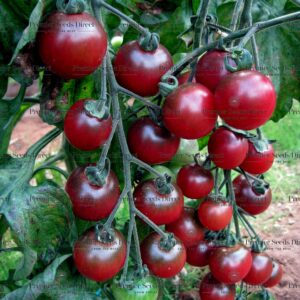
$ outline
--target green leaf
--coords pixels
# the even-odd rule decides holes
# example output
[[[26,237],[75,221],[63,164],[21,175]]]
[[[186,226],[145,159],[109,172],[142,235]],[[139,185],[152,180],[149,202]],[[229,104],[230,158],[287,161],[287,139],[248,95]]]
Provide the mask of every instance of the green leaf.
[[[32,271],[37,259],[37,253],[28,247],[25,247],[23,251],[23,257],[20,261],[19,264],[16,269],[14,274],[13,279],[16,281],[23,279],[24,279],[31,274]]]

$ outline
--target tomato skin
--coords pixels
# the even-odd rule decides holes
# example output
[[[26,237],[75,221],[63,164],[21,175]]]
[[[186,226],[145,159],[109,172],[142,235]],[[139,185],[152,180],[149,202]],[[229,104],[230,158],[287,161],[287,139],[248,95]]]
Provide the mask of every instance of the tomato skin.
[[[209,267],[214,277],[221,282],[228,284],[233,284],[238,282],[245,278],[249,271],[251,267],[252,263],[252,257],[251,252],[244,246],[238,244],[232,247],[219,247],[211,250],[209,258]]]
[[[283,275],[283,270],[282,265],[275,261],[273,261],[272,271],[271,275],[268,280],[264,283],[263,284],[264,287],[269,288],[270,288],[280,283],[281,280]]]
[[[55,74],[65,79],[77,79],[88,75],[92,73],[99,67],[102,62],[107,50],[107,36],[101,24],[92,16],[86,13],[74,14],[65,14],[60,12],[56,12],[52,14],[43,22],[44,26],[39,31],[37,38],[38,49],[40,57],[46,66]],[[79,26],[80,23],[89,24],[88,28]],[[71,29],[67,30],[66,25],[68,29],[72,25]]]
[[[264,253],[258,253],[252,252],[252,265],[250,270],[246,277],[242,280],[246,283],[252,285],[260,285],[267,281],[270,277],[272,272],[273,267],[271,258],[266,254]]]
[[[213,93],[222,79],[231,74],[231,72],[226,69],[224,59],[225,61],[225,57],[229,55],[229,53],[225,51],[216,50],[212,50],[207,52],[200,58],[197,64],[195,77],[197,82],[209,88]],[[234,65],[233,59],[229,59],[230,63]]]
[[[228,226],[231,221],[233,214],[233,209],[232,205],[227,202],[223,200],[214,201],[211,197],[207,197],[200,205],[198,209],[198,216],[200,221],[204,226],[210,230],[217,231],[221,230]]]
[[[160,45],[158,47],[155,51],[144,51],[139,45],[137,41],[132,41],[122,46],[119,50],[114,61],[114,70],[118,83],[125,88],[139,95],[146,97],[156,95],[159,90],[159,83],[161,78],[173,65],[172,57],[168,51],[164,46]]]
[[[112,119],[110,115],[107,119],[101,119],[92,116],[87,113],[84,108],[85,101],[92,99],[83,99],[74,103],[68,111],[65,118],[64,123],[64,132],[67,139],[70,143],[74,147],[84,151],[90,151],[95,150],[101,147],[108,139],[112,129]]]
[[[95,281],[105,281],[115,276],[122,268],[125,262],[126,256],[126,242],[124,237],[118,230],[114,229],[115,238],[113,242],[109,243],[105,243],[101,241],[96,240],[95,234],[95,229],[90,229],[81,236],[79,240],[75,243],[73,251],[73,257],[77,270],[84,276]]]
[[[200,286],[199,292],[201,299],[202,300],[234,300],[235,298],[236,291],[235,286],[235,284],[227,285],[218,281],[219,280],[215,279],[211,273],[208,273],[202,280]]]
[[[69,196],[71,200],[74,214],[78,217],[85,220],[92,221],[97,221],[107,217],[111,213],[117,202],[120,195],[119,181],[114,172],[110,171],[109,175],[107,177],[106,182],[104,186],[97,186],[90,183],[85,174],[85,170],[88,165],[86,165],[77,168],[72,172],[67,181],[65,189]]]
[[[134,191],[133,195],[135,204],[137,208],[156,224],[159,225],[168,224],[173,222],[180,218],[180,216],[183,210],[184,200],[183,195],[180,189],[176,184],[172,184],[173,188],[170,194],[161,194],[157,189],[155,184],[155,180],[147,180],[138,184]]]
[[[184,245],[180,240],[176,239],[176,243],[174,247],[169,251],[164,249],[160,246],[161,237],[158,233],[154,232],[145,238],[141,245],[141,251],[142,259],[152,273],[156,276],[163,278],[169,278],[174,276],[180,272],[184,266],[186,259],[186,250]]]
[[[187,83],[191,73],[191,71],[186,71],[188,72],[185,72],[177,76],[178,84],[179,86],[184,84]],[[196,82],[194,77],[192,81],[194,83]]]
[[[252,70],[246,70],[233,73],[222,80],[216,89],[215,94],[215,104],[219,115],[227,124],[238,129],[247,130],[255,129],[264,124],[270,119],[274,111],[276,104],[276,93],[273,84],[269,78],[259,72]]]
[[[236,203],[247,212],[250,214],[255,215],[261,214],[263,212],[270,206],[272,199],[272,193],[271,188],[267,189],[264,194],[257,194],[249,183],[243,175],[239,175],[234,179],[233,184],[234,189],[235,193]],[[253,180],[250,180],[251,185],[252,184]]]
[[[214,128],[217,117],[214,105],[214,98],[212,94],[205,86],[194,83],[191,83],[180,86],[167,97],[162,110],[163,121],[166,128],[179,137],[187,139],[197,139],[206,135]]]
[[[262,174],[266,172],[272,167],[274,160],[275,156],[274,151],[272,144],[268,144],[268,149],[265,151],[261,153],[256,150],[253,144],[249,140],[249,149],[246,157],[242,164],[240,166],[243,170],[249,173],[254,174]]]
[[[203,240],[198,243],[187,248],[187,263],[193,266],[199,267],[203,267],[208,265],[209,261],[209,257],[211,249],[213,249],[214,246],[212,242],[210,242]]]
[[[211,136],[208,143],[208,152],[212,161],[213,161],[216,166],[226,170],[233,169],[237,167],[245,160],[248,150],[248,141],[244,137],[229,130],[223,127],[219,127]]]
[[[149,164],[161,164],[170,161],[177,151],[179,147],[180,139],[170,132],[167,129],[156,124],[148,117],[144,117],[135,121],[129,129],[128,134],[128,145],[131,151],[136,157]]]
[[[177,176],[177,183],[180,188],[185,196],[192,199],[199,199],[204,197],[208,195],[212,190],[214,186],[214,181],[212,173],[208,170],[206,170],[200,165],[194,163],[194,164],[187,165],[181,168]]]
[[[199,221],[196,212],[193,208],[185,207],[179,219],[174,222],[170,223],[166,225],[166,231],[174,233],[175,236],[181,240],[186,247],[189,247],[195,244],[204,239],[205,233],[205,229]]]

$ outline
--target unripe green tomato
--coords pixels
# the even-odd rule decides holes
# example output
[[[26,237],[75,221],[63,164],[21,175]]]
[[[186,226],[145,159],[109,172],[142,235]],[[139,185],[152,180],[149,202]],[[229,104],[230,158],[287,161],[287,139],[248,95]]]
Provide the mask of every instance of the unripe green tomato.
[[[269,292],[268,293],[269,297],[265,297],[264,292],[265,291],[256,291],[258,292],[251,293],[247,298],[247,300],[276,300],[275,296]]]
[[[154,169],[162,175],[166,174],[165,173],[170,176],[171,176],[172,180],[172,182],[175,182],[176,180],[176,176],[169,168],[162,165],[157,165],[153,166],[153,170]],[[157,176],[151,173],[146,173],[143,177],[143,181],[151,179],[153,179],[157,178]]]
[[[172,157],[171,164],[174,165],[185,165],[194,162],[194,155],[198,153],[199,149],[197,140],[193,140],[181,139],[180,142],[179,148],[177,152],[173,158]]]

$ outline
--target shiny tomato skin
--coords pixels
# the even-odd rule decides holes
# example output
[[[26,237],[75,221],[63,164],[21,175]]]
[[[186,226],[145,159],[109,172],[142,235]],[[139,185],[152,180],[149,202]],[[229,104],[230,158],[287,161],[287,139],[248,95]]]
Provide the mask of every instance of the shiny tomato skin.
[[[79,218],[90,221],[97,221],[109,216],[116,204],[120,195],[119,181],[114,172],[112,171],[108,174],[105,185],[101,186],[94,185],[90,183],[85,174],[85,170],[88,165],[79,167],[72,172],[67,181],[65,189],[71,200],[74,214]]]
[[[255,192],[253,188],[246,179],[243,175],[239,175],[234,179],[233,184],[235,195],[236,203],[248,213],[253,215],[257,215],[263,213],[270,206],[272,199],[272,193],[271,188],[267,189],[264,194],[259,194]],[[252,184],[253,180],[250,180],[251,185]]]
[[[265,253],[260,253],[252,252],[252,265],[250,270],[246,277],[242,280],[246,283],[250,285],[260,285],[264,283],[270,278],[273,268],[272,261],[270,257]]]
[[[216,279],[215,279],[211,273],[208,273],[202,280],[200,286],[199,292],[201,299],[202,300],[234,300],[235,298],[236,291],[235,284],[226,285],[226,284],[220,282]]]
[[[209,267],[214,277],[221,282],[228,284],[233,284],[238,282],[244,279],[250,270],[252,263],[252,257],[251,252],[244,246],[238,244],[232,247],[218,247],[214,249],[210,252],[209,261]]]
[[[249,149],[246,157],[242,164],[240,166],[243,170],[249,173],[254,174],[262,174],[266,172],[272,167],[274,160],[275,156],[274,151],[272,144],[268,144],[268,148],[263,152],[261,153],[256,150],[253,144],[249,140]]]
[[[179,137],[187,139],[197,139],[207,135],[207,134],[211,132],[215,125],[217,117],[215,110],[213,94],[204,86],[196,83],[187,83],[179,87],[168,96],[163,106],[162,113],[164,125],[172,132]]]
[[[272,271],[271,275],[268,279],[263,285],[264,287],[269,288],[273,287],[278,284],[279,284],[282,278],[283,274],[283,270],[282,265],[275,261],[273,261]]]
[[[170,132],[167,129],[156,124],[149,117],[145,117],[135,121],[129,129],[128,134],[128,145],[131,151],[136,157],[149,164],[161,164],[170,161],[177,151],[180,143],[180,139]]]
[[[166,231],[174,233],[177,238],[181,240],[186,247],[189,247],[195,244],[204,239],[205,233],[205,229],[198,220],[196,211],[193,208],[185,207],[179,219],[174,222],[170,223],[166,225]]]
[[[233,209],[232,205],[227,202],[223,200],[214,201],[214,199],[208,197],[203,201],[202,201],[198,209],[198,216],[200,221],[204,226],[210,230],[217,231],[221,230],[227,227],[231,221],[233,214]]]
[[[176,184],[172,184],[173,189],[170,194],[162,194],[158,191],[154,179],[144,181],[138,184],[134,191],[133,195],[136,208],[138,209],[157,225],[169,224],[179,219],[183,211],[184,199],[183,195],[180,189]]]
[[[126,256],[126,241],[122,234],[118,230],[114,230],[115,238],[113,242],[106,243],[96,240],[96,236],[95,229],[90,229],[81,236],[79,240],[75,243],[73,251],[73,257],[77,270],[84,276],[95,281],[105,281],[110,279],[116,275],[122,268],[125,262]]]
[[[176,243],[174,247],[170,250],[163,249],[160,244],[161,237],[158,233],[154,232],[148,236],[144,239],[141,245],[141,252],[143,263],[147,265],[148,269],[156,276],[163,278],[169,278],[174,276],[180,272],[184,266],[186,259],[186,250],[184,245],[180,240],[176,239]]]
[[[147,97],[156,95],[159,90],[159,83],[161,78],[173,65],[172,57],[168,51],[164,46],[160,45],[158,47],[155,51],[144,51],[139,45],[137,41],[132,41],[122,46],[119,50],[114,61],[114,70],[118,83],[125,88],[141,96]]]
[[[203,240],[194,245],[191,246],[186,249],[187,251],[187,263],[193,266],[198,267],[203,267],[208,265],[209,261],[209,257],[211,249],[213,249],[214,246],[212,242],[210,242]]]
[[[74,14],[66,14],[59,12],[55,12],[48,17],[43,23],[44,24],[40,29],[37,38],[37,42],[39,54],[46,67],[55,74],[65,79],[77,79],[88,75],[92,73],[99,67],[102,62],[107,50],[107,36],[101,24],[92,16],[86,13]],[[86,25],[89,27],[83,27],[80,25]]]
[[[64,132],[67,139],[72,146],[81,150],[86,151],[90,151],[95,150],[101,147],[108,139],[112,129],[112,119],[110,115],[107,119],[100,119],[96,117],[90,115],[85,111],[84,107],[85,101],[92,99],[83,99],[74,103],[68,111],[65,118],[64,123]]]
[[[185,72],[177,76],[178,84],[180,85],[184,85],[182,84],[188,83],[188,80],[190,76],[191,72],[192,71],[189,71]],[[194,83],[196,82],[194,77],[192,81]]]
[[[237,167],[245,160],[248,150],[248,141],[244,137],[229,130],[223,127],[219,127],[211,136],[208,143],[208,152],[212,161],[213,161],[216,166],[226,170],[233,169]]]
[[[180,188],[185,196],[192,199],[199,199],[204,197],[208,195],[212,190],[214,186],[214,180],[212,174],[209,170],[205,170],[202,166],[194,163],[194,164],[187,165],[181,168],[177,176],[177,183]]]
[[[264,124],[271,118],[276,106],[276,94],[274,86],[269,78],[259,72],[252,70],[233,72],[231,75],[225,77],[216,88],[215,95],[215,104],[219,115],[227,124],[238,129],[247,130],[255,129]]]

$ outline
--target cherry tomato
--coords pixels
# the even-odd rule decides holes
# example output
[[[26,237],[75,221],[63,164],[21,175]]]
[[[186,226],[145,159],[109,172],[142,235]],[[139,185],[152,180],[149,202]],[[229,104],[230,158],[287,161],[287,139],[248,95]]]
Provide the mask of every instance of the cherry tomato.
[[[198,141],[196,140],[180,139],[180,142],[179,147],[175,155],[172,159],[170,163],[173,165],[181,166],[187,164],[194,162],[194,157],[199,151]]]
[[[174,276],[180,272],[184,266],[186,259],[186,250],[184,245],[180,240],[176,239],[176,244],[169,250],[163,248],[161,244],[161,236],[157,233],[154,232],[144,239],[141,245],[141,253],[143,262],[147,265],[148,269],[156,276],[163,278],[169,278]]]
[[[207,52],[200,58],[197,64],[195,77],[197,82],[203,84],[213,92],[214,92],[216,88],[222,79],[231,74],[231,72],[226,69],[225,64],[225,58],[230,54],[225,51],[216,50],[212,50]],[[235,65],[234,61],[229,58],[230,65]]]
[[[264,253],[260,253],[252,252],[252,265],[250,270],[246,277],[242,280],[246,283],[252,285],[260,285],[267,281],[270,277],[272,272],[273,267],[271,258],[268,255]]]
[[[246,70],[233,73],[222,80],[216,89],[215,94],[215,104],[219,115],[227,124],[238,129],[247,130],[255,129],[264,124],[269,120],[273,113],[276,105],[276,93],[273,84],[269,78],[259,72],[251,70]]]
[[[260,174],[264,173],[270,169],[271,168],[275,158],[274,151],[272,144],[268,144],[268,148],[263,152],[262,153],[257,151],[254,146],[252,142],[249,141],[249,149],[246,157],[242,164],[240,166],[243,170],[249,173],[254,174]]]
[[[85,174],[86,165],[79,167],[72,172],[67,181],[65,189],[69,196],[71,200],[73,207],[73,211],[76,216],[82,219],[92,221],[96,221],[100,220],[109,216],[116,204],[120,195],[119,183],[117,178],[113,171],[108,174],[105,185],[101,186],[94,185],[90,183]]]
[[[178,84],[180,85],[184,85],[182,84],[188,83],[188,80],[190,76],[191,72],[192,71],[189,71],[185,72],[177,76]],[[192,81],[194,83],[196,82],[194,77]]]
[[[233,169],[239,166],[245,159],[247,154],[248,148],[248,141],[244,137],[229,130],[223,127],[219,127],[211,136],[208,143],[208,151],[211,159],[217,167],[224,169]]]
[[[102,62],[107,50],[107,36],[101,24],[92,16],[86,13],[74,14],[67,14],[55,12],[46,19],[39,31],[37,39],[39,54],[45,65],[55,74],[66,79],[74,79],[83,77],[94,72],[99,67]]]
[[[203,267],[208,265],[209,261],[209,255],[211,250],[214,246],[212,242],[210,242],[203,240],[192,246],[187,248],[187,263],[188,263],[193,266],[199,267]]]
[[[166,226],[166,230],[173,233],[176,237],[180,239],[187,248],[195,244],[204,239],[205,232],[205,228],[201,225],[197,217],[196,211],[193,208],[185,207],[179,219],[174,222],[170,223]]]
[[[136,207],[157,225],[169,224],[177,220],[180,216],[183,210],[184,200],[183,195],[180,189],[176,184],[172,184],[172,189],[171,193],[167,194],[161,194],[158,190],[156,186],[155,180],[148,180],[142,182],[135,188],[133,196]]]
[[[212,190],[214,186],[214,180],[212,175],[210,171],[205,169],[201,166],[197,164],[190,164],[192,165],[187,165],[181,168],[177,176],[177,183],[180,188],[185,196],[192,199],[199,199],[208,195]]]
[[[77,270],[84,276],[92,280],[99,281],[105,281],[110,279],[116,275],[122,268],[125,262],[126,256],[126,242],[122,234],[118,230],[114,229],[114,241],[106,243],[96,239],[96,233],[94,228],[84,233],[84,235],[74,244],[73,257]]]
[[[172,132],[179,137],[187,139],[198,139],[208,134],[215,126],[217,116],[215,112],[214,102],[214,98],[212,94],[205,86],[194,83],[186,84],[179,87],[168,96],[163,106],[162,112],[164,125]]]
[[[252,185],[253,181],[250,179],[251,186],[243,175],[240,175],[234,179],[233,184],[237,204],[247,212],[250,214],[255,215],[259,214],[263,212],[270,206],[272,199],[272,192],[270,188],[267,189],[264,194],[260,194],[255,191]]]
[[[159,89],[158,85],[162,76],[173,66],[173,63],[171,55],[165,47],[161,45],[154,51],[144,51],[139,45],[137,41],[132,41],[122,46],[115,57],[114,63],[114,67],[116,78],[119,84],[125,88],[137,94],[145,97],[152,96],[158,93]]]
[[[100,119],[96,117],[90,115],[84,108],[85,101],[92,99],[83,99],[74,103],[68,111],[65,118],[64,123],[64,132],[70,144],[77,148],[81,150],[88,151],[94,150],[100,148],[108,139],[112,129],[112,119],[110,115],[107,119]]]
[[[235,284],[227,285],[218,281],[219,280],[215,279],[211,273],[208,273],[202,280],[200,286],[199,292],[201,299],[202,300],[234,300],[235,298],[236,291],[235,286]]]
[[[238,244],[232,247],[218,247],[212,250],[211,250],[209,258],[209,267],[214,277],[221,282],[228,284],[233,284],[238,282],[245,278],[250,270],[252,263],[252,257],[251,252],[244,246]]]
[[[283,270],[282,265],[275,261],[273,261],[272,271],[271,275],[267,281],[262,285],[265,287],[270,288],[276,285],[281,281],[283,274]]]
[[[228,226],[231,221],[233,214],[233,209],[232,205],[227,202],[223,200],[215,200],[211,197],[207,197],[200,205],[198,209],[198,216],[200,221],[204,226],[210,230],[217,231],[221,230]]]
[[[152,164],[159,164],[164,163],[170,161],[177,151],[179,147],[180,139],[173,134],[168,131],[167,129],[156,124],[149,118],[145,117],[137,120],[133,123],[129,129],[128,134],[128,144],[131,151],[136,157],[147,163]]]

